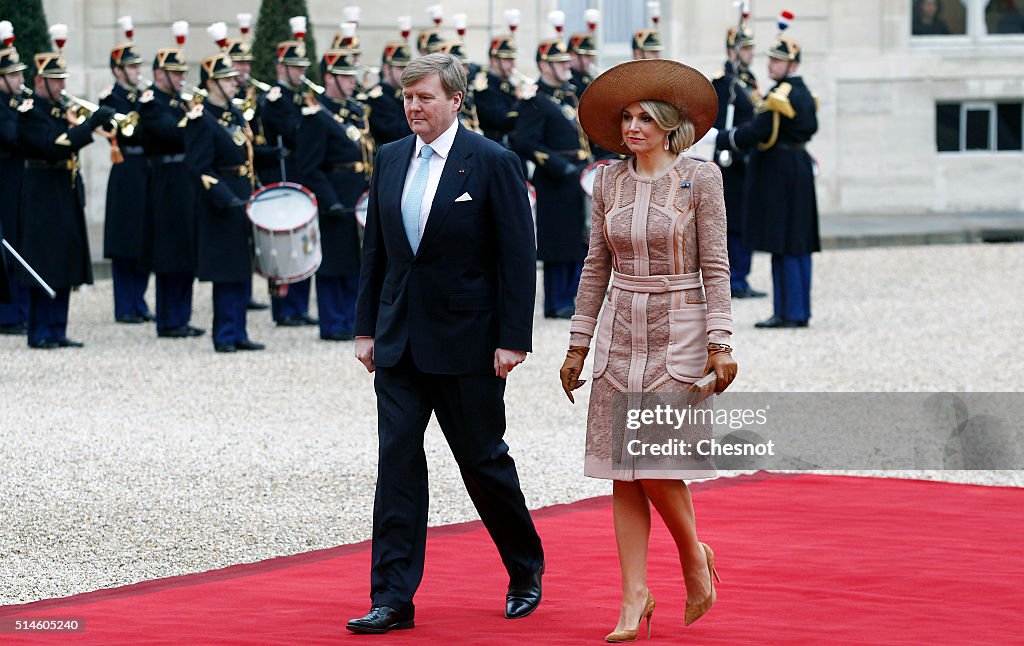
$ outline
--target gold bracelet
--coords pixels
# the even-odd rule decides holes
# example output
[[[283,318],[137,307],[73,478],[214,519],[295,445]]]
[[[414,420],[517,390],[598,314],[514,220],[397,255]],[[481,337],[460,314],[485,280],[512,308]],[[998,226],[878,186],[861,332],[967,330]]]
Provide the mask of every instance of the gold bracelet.
[[[708,343],[707,346],[708,350],[716,349],[731,353],[732,349],[731,345],[719,343]]]

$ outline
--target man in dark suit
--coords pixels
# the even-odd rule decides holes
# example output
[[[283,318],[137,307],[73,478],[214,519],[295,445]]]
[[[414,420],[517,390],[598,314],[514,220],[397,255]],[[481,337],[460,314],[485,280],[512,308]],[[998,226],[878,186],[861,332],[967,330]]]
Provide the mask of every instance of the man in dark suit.
[[[456,459],[471,498],[496,545],[510,577],[505,613],[506,618],[525,617],[539,605],[544,559],[541,544],[521,492],[515,466],[503,439],[505,420],[503,397],[506,376],[531,351],[536,259],[532,220],[519,159],[497,144],[460,126],[457,119],[467,81],[459,60],[437,52],[411,62],[401,77],[406,115],[414,134],[380,148],[371,182],[356,317],[356,356],[374,376],[378,404],[379,466],[374,509],[370,613],[348,623],[347,629],[362,634],[414,627],[413,597],[422,577],[426,537],[428,483],[423,437],[431,412],[435,414]]]

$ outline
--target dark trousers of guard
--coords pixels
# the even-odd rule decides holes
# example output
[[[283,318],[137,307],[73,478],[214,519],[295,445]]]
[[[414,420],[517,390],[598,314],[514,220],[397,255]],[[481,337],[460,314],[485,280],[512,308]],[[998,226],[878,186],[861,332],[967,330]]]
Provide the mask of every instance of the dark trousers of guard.
[[[111,262],[115,320],[147,318],[152,315],[144,299],[144,295],[148,286],[149,272],[137,259],[113,258]]]
[[[544,283],[544,313],[546,317],[565,316],[574,314],[575,298],[578,290],[580,273],[582,263],[578,261],[560,262],[553,262],[545,261],[543,265]]]
[[[278,321],[300,317],[308,315],[311,278],[295,283],[289,284],[287,294],[283,297],[278,296],[276,292],[272,292],[271,304],[272,308],[273,320]]]
[[[56,289],[56,297],[51,299],[48,293],[40,288],[28,288],[29,296],[28,333],[28,345],[34,346],[49,342],[59,342],[67,338],[66,331],[68,319],[70,288],[62,288]]]
[[[355,307],[359,280],[358,276],[329,277],[317,275],[316,280],[316,290],[320,331],[321,337],[342,334],[352,334],[354,327]]]
[[[792,255],[772,254],[774,314],[789,321],[809,321],[811,314],[810,302],[811,282],[811,254]]]
[[[743,243],[741,234],[730,233],[727,237],[727,245],[730,268],[730,281],[732,290],[744,292],[751,290],[747,278],[751,270],[752,258],[752,253]]]
[[[424,432],[433,411],[459,467],[465,486],[512,579],[529,577],[544,565],[543,549],[524,500],[514,462],[503,439],[505,424],[503,396],[505,381],[495,376],[455,376],[423,373],[415,367],[408,349],[397,365],[390,368],[376,367],[375,380],[379,421],[379,464],[374,506],[371,582],[371,596],[373,605],[386,605],[401,611],[413,608],[413,596],[422,579],[428,518],[428,489],[427,464],[423,446]]]
[[[27,323],[28,319],[30,295],[28,289],[18,285],[13,279],[10,286],[11,292],[11,303],[0,303],[0,328],[20,328],[22,334],[25,328],[20,327]]]
[[[156,275],[156,326],[158,332],[167,331],[187,326],[190,322],[192,309],[194,276],[189,273],[161,273]]]
[[[247,288],[245,282],[213,282],[213,331],[212,338],[215,345],[237,344],[248,340],[246,329],[246,319],[247,307],[251,290]]]

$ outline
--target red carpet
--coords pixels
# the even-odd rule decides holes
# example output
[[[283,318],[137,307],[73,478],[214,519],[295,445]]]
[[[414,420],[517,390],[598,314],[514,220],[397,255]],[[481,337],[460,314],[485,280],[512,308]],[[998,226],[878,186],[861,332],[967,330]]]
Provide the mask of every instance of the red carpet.
[[[653,535],[649,582],[656,597],[654,640],[664,643],[722,644],[1024,644],[1024,560],[1020,548],[1024,527],[1024,490],[902,480],[819,476],[757,476],[694,485],[701,537],[713,547],[723,580],[717,604],[699,623],[683,628],[683,582],[666,529],[658,522]],[[417,629],[380,636],[352,636],[343,629],[345,619],[363,614],[368,607],[369,545],[365,543],[208,572],[0,609],[0,617],[84,617],[85,633],[29,638],[9,632],[0,635],[0,643],[107,643],[288,644],[349,643],[597,644],[614,625],[618,614],[617,566],[608,497],[537,511],[535,517],[548,554],[544,603],[527,619],[509,622],[501,617],[506,579],[492,544],[479,523],[440,528],[431,532],[425,580],[417,597]]]

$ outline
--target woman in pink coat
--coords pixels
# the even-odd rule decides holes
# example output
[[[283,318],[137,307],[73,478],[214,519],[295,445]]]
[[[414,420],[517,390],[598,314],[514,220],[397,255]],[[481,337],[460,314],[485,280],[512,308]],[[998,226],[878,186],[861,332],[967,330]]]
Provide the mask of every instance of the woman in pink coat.
[[[670,60],[643,60],[619,64],[596,79],[580,99],[579,121],[593,143],[631,158],[604,166],[597,174],[593,192],[592,233],[570,329],[570,345],[560,378],[570,401],[592,341],[595,349],[586,446],[585,475],[613,480],[613,512],[622,579],[622,605],[616,630],[605,638],[610,642],[635,640],[642,620],[647,619],[648,635],[655,602],[645,580],[652,503],[676,541],[687,593],[685,625],[702,616],[715,601],[713,552],[698,539],[691,498],[685,480],[715,476],[713,461],[696,454],[651,454],[646,447],[696,445],[701,438],[711,439],[712,423],[698,413],[713,412],[708,394],[725,390],[737,372],[729,344],[732,327],[724,197],[720,169],[713,163],[690,159],[682,153],[709,130],[717,113],[717,96],[709,80],[692,68]],[[659,425],[639,423],[638,410],[652,409],[664,403],[693,416]],[[714,372],[713,384],[694,388],[699,379]]]

